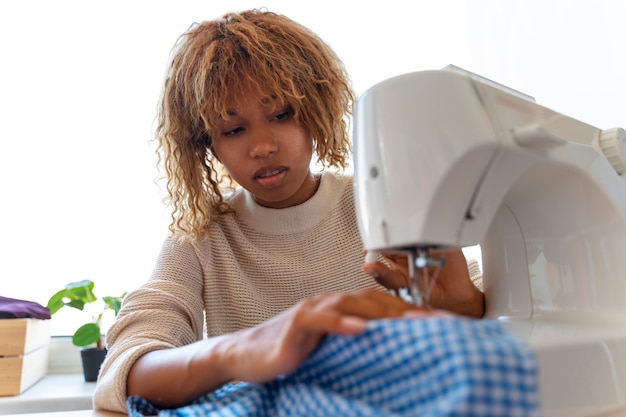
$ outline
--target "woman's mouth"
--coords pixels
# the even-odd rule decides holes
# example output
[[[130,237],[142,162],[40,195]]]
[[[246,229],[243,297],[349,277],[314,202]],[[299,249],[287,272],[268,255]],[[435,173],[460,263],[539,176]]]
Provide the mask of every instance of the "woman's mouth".
[[[256,181],[262,186],[266,188],[274,188],[282,184],[286,176],[287,170],[286,168],[274,168],[257,173],[255,176]]]
[[[266,173],[259,176],[259,178],[266,178],[271,176],[276,175],[281,171],[277,169]]]

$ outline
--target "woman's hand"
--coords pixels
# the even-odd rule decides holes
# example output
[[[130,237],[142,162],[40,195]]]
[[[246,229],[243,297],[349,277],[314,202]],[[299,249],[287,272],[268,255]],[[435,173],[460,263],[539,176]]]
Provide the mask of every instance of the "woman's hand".
[[[364,330],[368,319],[376,319],[426,315],[431,313],[384,292],[370,289],[346,293],[325,293],[306,300],[268,321],[250,329],[242,330],[234,334],[225,362],[236,379],[255,382],[268,381],[294,370],[300,365],[328,334],[356,335]]]
[[[429,253],[434,258],[445,257],[445,262],[442,268],[433,267],[429,268],[428,277],[420,273],[420,287],[424,292],[430,286],[429,304],[432,308],[448,310],[461,315],[478,318],[482,317],[484,313],[484,295],[472,282],[470,278],[465,257],[461,249],[455,249]],[[395,290],[402,287],[410,287],[408,270],[407,255],[399,253],[381,253],[387,264],[380,262],[367,263],[363,265],[363,270],[376,279],[378,283],[390,289]],[[431,281],[434,276],[436,278],[434,282]]]
[[[380,319],[407,316],[416,317],[434,314],[382,291],[369,289],[345,293],[325,293],[303,301],[273,318],[254,327],[236,332],[206,339],[177,348],[157,350],[146,353],[135,362],[128,376],[127,395],[138,395],[163,408],[176,408],[205,393],[214,390],[228,381],[237,380],[253,382],[265,382],[295,370],[310,354],[328,334],[356,335],[364,330],[368,319]]]

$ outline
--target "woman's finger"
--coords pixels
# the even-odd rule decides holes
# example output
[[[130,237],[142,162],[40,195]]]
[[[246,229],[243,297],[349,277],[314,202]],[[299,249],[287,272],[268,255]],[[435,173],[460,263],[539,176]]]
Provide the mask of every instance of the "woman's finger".
[[[375,263],[369,263],[362,266],[363,271],[374,278],[378,283],[386,288],[393,290],[397,290],[408,285],[408,276],[376,261]]]

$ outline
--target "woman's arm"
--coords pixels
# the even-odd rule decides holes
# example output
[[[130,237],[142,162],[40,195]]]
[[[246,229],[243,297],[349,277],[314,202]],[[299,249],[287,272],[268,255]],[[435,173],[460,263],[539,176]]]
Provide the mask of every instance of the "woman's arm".
[[[257,326],[234,333],[196,342],[182,347],[149,352],[136,361],[131,370],[127,382],[127,395],[139,395],[159,407],[168,408],[178,407],[232,380],[264,382],[295,370],[319,344],[327,334],[355,335],[364,330],[368,319],[400,317],[404,315],[414,316],[428,313],[384,292],[377,290],[360,290],[345,294],[326,293],[301,302],[292,308]]]
[[[137,289],[128,294],[115,321],[106,333],[107,355],[101,368],[94,396],[94,408],[126,413],[126,402],[128,395],[128,376],[132,367],[149,351],[176,351],[179,346],[191,345],[203,338],[204,306],[202,297],[203,289],[203,271],[193,246],[188,242],[182,242],[173,237],[164,242],[150,280]],[[153,383],[165,383],[163,379],[154,379]]]
[[[226,356],[229,339],[233,336],[222,336],[196,342],[182,347],[152,351],[145,354],[136,361],[129,372],[127,380],[127,396],[137,395],[145,398],[159,408],[170,408],[180,406],[197,397],[220,386],[229,380],[225,372],[220,371],[221,358]]]

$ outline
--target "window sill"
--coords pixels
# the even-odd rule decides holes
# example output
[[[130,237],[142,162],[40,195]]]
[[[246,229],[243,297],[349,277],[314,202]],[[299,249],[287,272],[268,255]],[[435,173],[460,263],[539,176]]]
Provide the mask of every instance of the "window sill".
[[[71,341],[71,337],[62,337],[56,336],[51,338],[49,346],[49,351],[48,374],[79,374],[83,373],[81,356],[80,352],[81,348],[73,345]]]
[[[92,399],[95,388],[95,382],[84,382],[84,375],[80,374],[49,374],[19,395],[6,397],[0,397],[0,415],[28,413],[68,411],[92,409]]]

